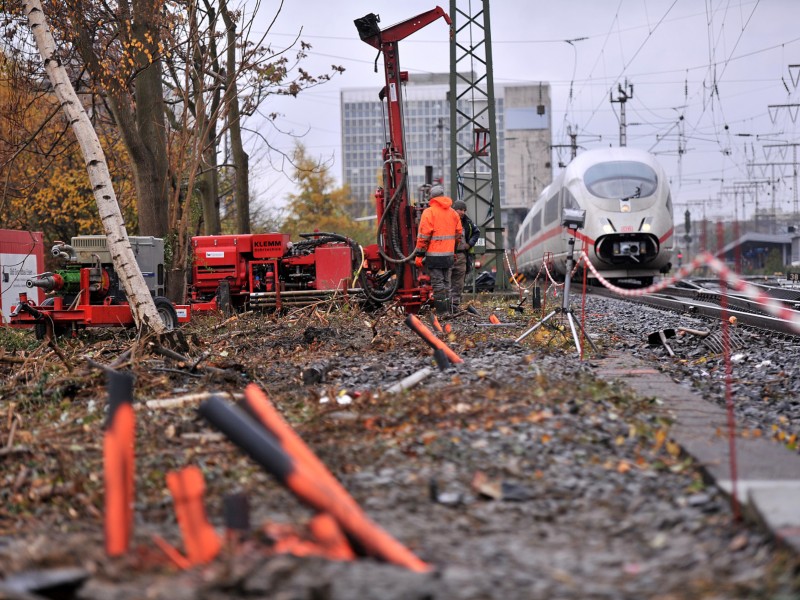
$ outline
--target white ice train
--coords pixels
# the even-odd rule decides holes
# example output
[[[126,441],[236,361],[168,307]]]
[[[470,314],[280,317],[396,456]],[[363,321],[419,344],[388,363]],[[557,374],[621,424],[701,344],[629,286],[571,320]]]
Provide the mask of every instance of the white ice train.
[[[669,272],[674,247],[673,207],[666,172],[649,152],[626,147],[587,150],[571,161],[537,199],[521,225],[516,238],[516,257],[518,271],[532,277],[540,271],[543,260],[550,259],[548,266],[561,276],[565,274],[570,235],[575,237],[574,257],[577,261],[581,249],[585,250],[594,266],[604,278],[614,281],[631,280],[641,285],[650,285],[657,274]],[[585,221],[582,228],[571,229],[562,225],[563,209],[585,209]]]

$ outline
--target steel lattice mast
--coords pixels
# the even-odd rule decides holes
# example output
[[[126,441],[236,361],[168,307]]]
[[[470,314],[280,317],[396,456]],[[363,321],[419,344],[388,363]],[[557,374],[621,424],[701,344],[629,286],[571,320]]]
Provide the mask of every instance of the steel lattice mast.
[[[451,196],[466,201],[469,215],[475,217],[484,234],[486,242],[485,251],[489,255],[484,266],[494,265],[497,269],[496,288],[506,289],[504,273],[504,246],[499,187],[499,168],[491,42],[489,0],[451,0],[450,7],[453,34],[450,47],[450,156],[451,160],[450,181]],[[463,143],[465,139],[473,140],[470,146]]]

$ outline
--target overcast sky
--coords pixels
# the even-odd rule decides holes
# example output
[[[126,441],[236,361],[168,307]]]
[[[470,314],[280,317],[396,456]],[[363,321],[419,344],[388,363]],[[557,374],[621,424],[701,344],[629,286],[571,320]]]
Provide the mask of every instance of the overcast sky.
[[[785,211],[794,210],[793,166],[754,166],[749,178],[747,163],[793,162],[792,150],[767,147],[771,145],[798,142],[797,108],[782,106],[800,103],[800,94],[795,85],[800,75],[800,58],[800,0],[495,0],[490,7],[495,84],[535,81],[549,82],[552,90],[553,144],[567,144],[567,126],[578,132],[578,144],[585,149],[619,144],[619,103],[609,103],[609,93],[627,80],[633,87],[633,98],[627,102],[628,145],[656,152],[670,175],[677,210],[690,206],[695,217],[733,213],[733,192],[719,201],[719,192],[749,179],[777,179],[775,201]],[[305,68],[313,73],[329,70],[331,64],[342,65],[347,71],[323,86],[303,93],[297,98],[276,99],[266,110],[280,112],[282,127],[301,135],[310,153],[331,160],[331,172],[341,183],[339,89],[374,85],[376,92],[383,86],[382,62],[374,73],[375,49],[360,40],[352,20],[374,11],[380,16],[382,29],[436,7],[435,3],[422,0],[384,1],[287,0],[269,35],[275,46],[286,45],[297,34],[312,45]],[[400,42],[400,67],[412,74],[449,71],[448,27],[441,19]],[[294,188],[262,161],[255,188],[263,199],[281,203]],[[277,2],[265,2],[259,11],[264,28],[276,10]],[[759,207],[771,206],[770,184],[764,184],[758,195]],[[289,150],[293,141],[270,132],[270,140],[277,146]],[[746,211],[751,212],[755,198],[748,197]],[[449,11],[449,1],[439,4]]]

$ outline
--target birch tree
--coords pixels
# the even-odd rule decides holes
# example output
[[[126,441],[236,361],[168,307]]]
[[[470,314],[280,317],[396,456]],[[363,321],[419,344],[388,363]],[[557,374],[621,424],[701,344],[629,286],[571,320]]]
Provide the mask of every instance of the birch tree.
[[[55,55],[56,48],[55,41],[47,23],[40,0],[24,0],[24,11],[53,90],[73,130],[86,162],[86,166],[114,267],[128,298],[134,319],[140,332],[166,333],[167,329],[160,316],[135,258],[113,187],[103,151],[96,133],[73,87],[66,70]]]

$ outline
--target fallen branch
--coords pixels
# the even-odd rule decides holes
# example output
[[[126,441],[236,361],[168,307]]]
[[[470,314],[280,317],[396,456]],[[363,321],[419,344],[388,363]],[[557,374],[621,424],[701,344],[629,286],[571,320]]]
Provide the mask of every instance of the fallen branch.
[[[212,328],[213,331],[216,331],[225,327],[229,324],[240,319],[241,317],[252,314],[254,311],[249,311],[239,314],[235,314]]]
[[[386,393],[397,393],[409,389],[423,380],[433,373],[433,369],[427,367],[417,371],[386,389]]]
[[[152,349],[154,352],[163,356],[177,361],[188,367],[190,372],[194,371],[193,370],[190,365],[197,365],[191,359],[181,354],[163,346],[153,344]],[[202,370],[211,374],[220,375],[227,378],[233,374],[230,371],[210,366],[201,366]]]
[[[220,392],[200,392],[172,398],[147,400],[144,404],[145,408],[156,410],[174,408],[179,408],[188,405],[198,404],[203,401],[208,399],[213,395]],[[242,394],[232,394],[231,397],[234,400],[239,400],[244,397]]]

